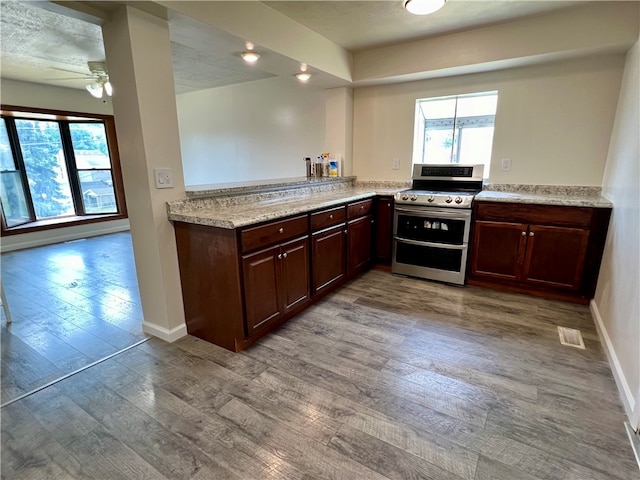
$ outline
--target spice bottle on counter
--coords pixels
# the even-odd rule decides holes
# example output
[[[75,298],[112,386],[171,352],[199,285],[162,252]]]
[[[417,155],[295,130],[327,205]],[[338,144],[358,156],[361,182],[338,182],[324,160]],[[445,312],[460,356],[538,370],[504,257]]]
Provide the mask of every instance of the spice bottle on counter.
[[[322,156],[318,156],[315,165],[315,177],[318,178],[323,176],[323,165]]]
[[[304,158],[306,170],[306,177],[308,178],[312,176],[311,163],[311,159],[310,157],[306,157]]]

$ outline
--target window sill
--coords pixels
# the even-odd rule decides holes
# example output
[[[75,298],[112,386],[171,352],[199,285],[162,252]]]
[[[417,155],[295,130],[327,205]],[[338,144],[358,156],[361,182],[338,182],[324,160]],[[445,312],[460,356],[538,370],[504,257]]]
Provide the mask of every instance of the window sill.
[[[74,216],[36,221],[2,230],[2,236],[7,236],[16,235],[39,231],[49,230],[68,227],[103,222],[124,219],[128,218],[127,215],[119,214],[110,214],[106,215],[96,215]]]

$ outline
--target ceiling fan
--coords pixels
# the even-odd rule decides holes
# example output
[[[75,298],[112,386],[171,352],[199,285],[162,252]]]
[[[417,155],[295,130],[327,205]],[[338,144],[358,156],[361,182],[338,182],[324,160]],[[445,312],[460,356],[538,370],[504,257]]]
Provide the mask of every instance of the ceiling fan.
[[[113,95],[113,89],[109,79],[108,70],[104,61],[90,61],[86,63],[91,74],[87,75],[79,72],[75,72],[68,70],[62,70],[73,73],[77,73],[84,76],[77,77],[61,78],[51,79],[54,80],[75,80],[86,79],[93,81],[85,86],[85,87],[90,94],[96,98],[102,98],[104,93],[108,96]]]

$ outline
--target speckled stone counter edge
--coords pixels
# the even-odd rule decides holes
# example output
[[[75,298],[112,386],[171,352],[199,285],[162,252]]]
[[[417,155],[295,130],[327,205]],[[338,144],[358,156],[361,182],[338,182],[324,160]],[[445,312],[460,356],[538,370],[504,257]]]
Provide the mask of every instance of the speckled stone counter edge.
[[[600,195],[601,187],[581,186],[530,185],[490,184],[485,184],[483,191],[476,195],[475,201],[490,201],[510,203],[590,207],[599,208],[611,208],[613,203]]]
[[[597,197],[601,195],[601,187],[595,186],[578,186],[556,185],[539,185],[517,184],[497,184],[485,183],[483,187],[483,191],[489,191],[511,193],[517,193],[539,195],[554,195],[558,196],[562,195],[571,196],[584,196]]]
[[[168,205],[168,214],[169,220],[202,225],[232,229],[299,214],[307,213],[315,210],[374,197],[377,192],[351,188],[339,191],[325,192],[315,192],[304,195],[293,195],[277,198],[270,201],[251,201],[246,198],[255,196],[246,194],[244,202],[225,205],[214,203],[218,198],[204,199],[199,201],[195,199],[187,201],[193,204],[200,204],[198,209],[179,206],[185,210],[171,210],[172,206]]]
[[[287,190],[288,189],[307,188],[316,186],[321,187],[328,185],[333,186],[337,184],[345,184],[352,185],[357,177],[351,176],[343,177],[327,177],[317,178],[297,177],[256,181],[239,182],[203,185],[188,187],[186,194],[187,198],[198,198],[218,196],[245,195],[245,194]]]

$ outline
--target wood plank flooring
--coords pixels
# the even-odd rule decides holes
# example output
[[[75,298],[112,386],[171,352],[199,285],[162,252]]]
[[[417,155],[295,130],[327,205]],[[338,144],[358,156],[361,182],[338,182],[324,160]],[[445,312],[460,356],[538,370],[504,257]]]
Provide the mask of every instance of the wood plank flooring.
[[[244,352],[235,354],[190,336],[171,344],[154,339],[2,409],[2,478],[153,479],[281,479],[586,480],[626,480],[640,477],[623,425],[624,416],[613,379],[586,307],[469,287],[461,288],[396,276],[374,269],[316,304]],[[586,345],[585,351],[560,345],[556,325],[581,329]]]
[[[1,374],[1,404],[136,343],[147,336],[142,331],[142,312],[129,231],[76,241],[11,252],[2,254],[2,279],[13,321],[7,325],[3,314],[0,330]]]

